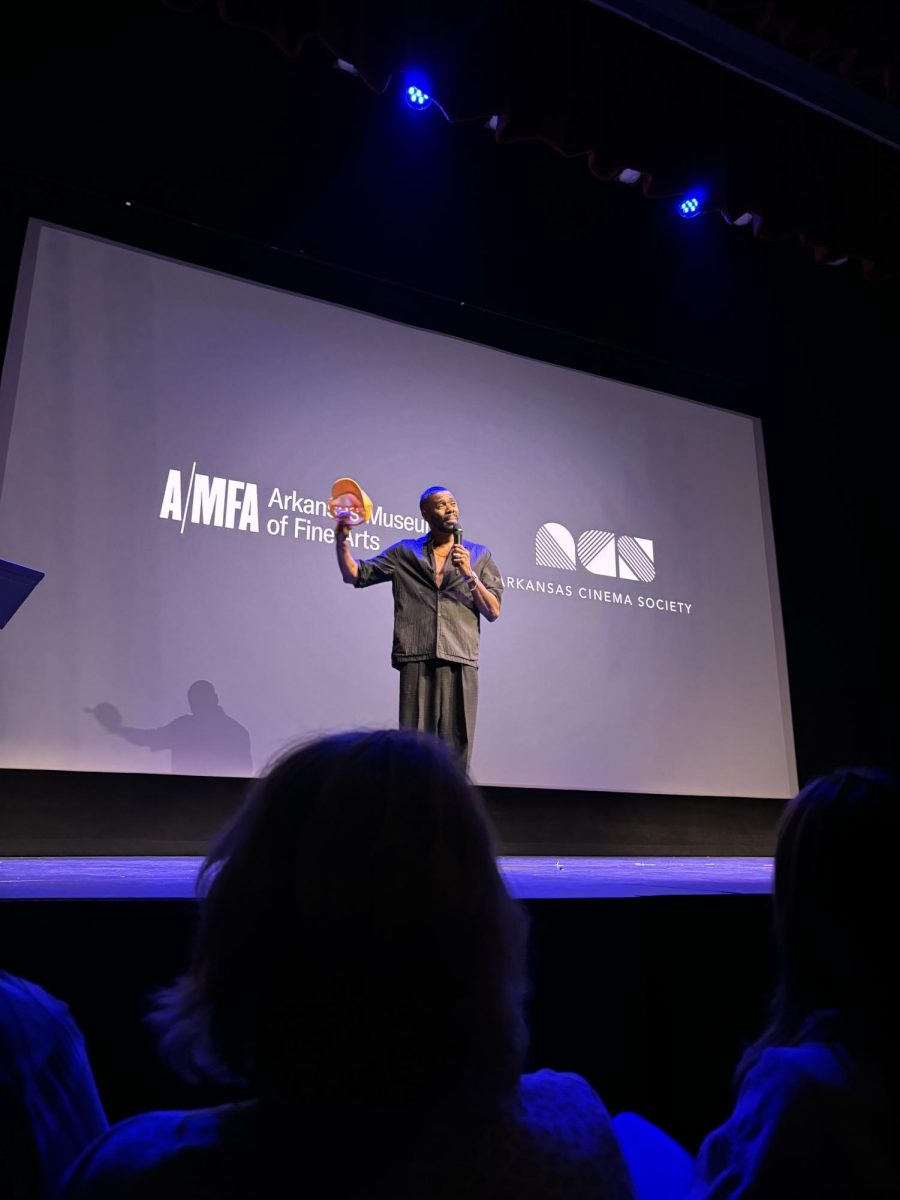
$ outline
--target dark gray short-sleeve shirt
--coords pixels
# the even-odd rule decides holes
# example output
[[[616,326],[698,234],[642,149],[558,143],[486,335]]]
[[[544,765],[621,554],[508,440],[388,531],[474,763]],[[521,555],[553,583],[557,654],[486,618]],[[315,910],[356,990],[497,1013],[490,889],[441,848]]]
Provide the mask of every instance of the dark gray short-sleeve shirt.
[[[360,561],[356,588],[391,581],[394,600],[394,624],[392,664],[396,667],[405,662],[437,659],[477,666],[480,629],[480,615],[464,577],[448,560],[440,589],[435,587],[433,546],[431,535],[418,539],[408,539],[395,543],[373,558]],[[473,569],[484,587],[500,600],[503,589],[502,578],[488,547],[463,539],[463,545],[469,552]]]

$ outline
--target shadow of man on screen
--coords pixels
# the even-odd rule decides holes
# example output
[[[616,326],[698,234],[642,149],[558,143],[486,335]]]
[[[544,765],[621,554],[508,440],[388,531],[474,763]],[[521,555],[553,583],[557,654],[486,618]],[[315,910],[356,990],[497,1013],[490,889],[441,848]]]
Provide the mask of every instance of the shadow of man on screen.
[[[190,713],[178,717],[160,728],[144,729],[125,726],[118,708],[105,701],[87,710],[106,731],[131,743],[155,751],[171,751],[171,770],[172,774],[244,776],[253,774],[249,732],[238,722],[227,715],[221,707],[213,683],[200,679],[190,685],[187,696]]]

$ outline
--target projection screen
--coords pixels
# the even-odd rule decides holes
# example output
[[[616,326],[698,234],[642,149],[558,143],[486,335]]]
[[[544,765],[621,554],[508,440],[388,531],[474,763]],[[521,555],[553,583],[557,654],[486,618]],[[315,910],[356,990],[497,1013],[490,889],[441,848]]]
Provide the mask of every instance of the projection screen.
[[[480,698],[471,774],[484,785],[670,794],[787,797],[797,788],[788,689],[760,427],[755,418],[469,343],[35,221],[27,235],[2,383],[0,557],[45,571],[45,578],[0,634],[0,766],[26,768],[234,775],[257,773],[283,746],[321,731],[397,724],[397,674],[391,667],[391,586],[354,590],[341,582],[325,501],[337,476],[357,478],[375,502],[373,520],[353,535],[355,557],[367,558],[400,539],[424,536],[417,498],[428,485],[446,485],[458,499],[466,538],[488,545],[505,584],[500,620],[481,627]]]

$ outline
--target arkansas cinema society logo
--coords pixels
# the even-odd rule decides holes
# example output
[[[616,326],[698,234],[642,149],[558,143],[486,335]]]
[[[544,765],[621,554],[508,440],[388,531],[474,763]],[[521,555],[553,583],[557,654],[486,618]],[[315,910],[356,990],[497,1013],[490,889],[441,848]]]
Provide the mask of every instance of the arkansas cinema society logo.
[[[535,565],[562,570],[576,570],[576,560],[592,574],[628,579],[632,581],[651,582],[655,579],[655,568],[653,542],[648,539],[616,535],[610,531],[588,530],[580,535],[576,546],[574,537],[566,527],[557,523],[546,523],[538,529],[535,540]]]
[[[556,571],[577,572],[579,565],[592,575],[609,577],[636,583],[653,583],[657,577],[653,540],[594,529],[582,531],[577,540],[565,525],[548,521],[537,530],[534,545],[535,565]],[[655,597],[607,587],[593,587],[550,580],[507,576],[504,581],[507,589],[567,598],[575,598],[630,608],[649,609],[683,615],[690,615],[694,602]]]

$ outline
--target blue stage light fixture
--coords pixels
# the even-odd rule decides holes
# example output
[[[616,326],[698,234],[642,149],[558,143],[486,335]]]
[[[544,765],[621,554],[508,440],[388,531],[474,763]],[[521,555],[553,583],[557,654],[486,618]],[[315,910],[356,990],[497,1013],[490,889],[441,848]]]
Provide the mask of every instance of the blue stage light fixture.
[[[687,197],[679,203],[678,208],[679,214],[684,218],[691,218],[700,215],[701,211],[702,198],[698,195],[692,195]]]
[[[432,99],[424,89],[415,84],[411,84],[406,88],[405,95],[405,99],[408,106],[416,111],[422,111],[432,103]]]

